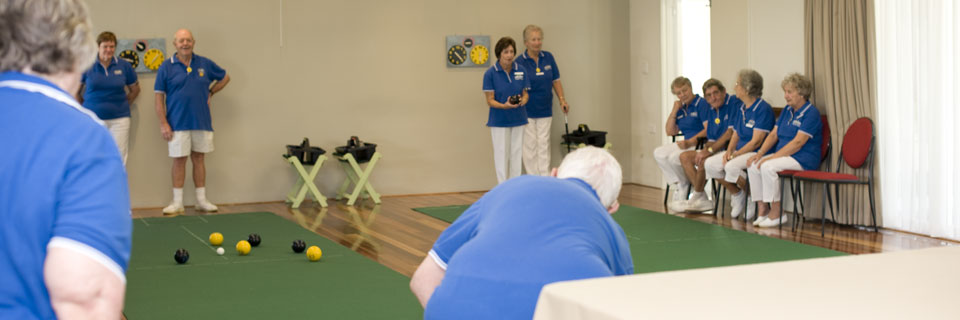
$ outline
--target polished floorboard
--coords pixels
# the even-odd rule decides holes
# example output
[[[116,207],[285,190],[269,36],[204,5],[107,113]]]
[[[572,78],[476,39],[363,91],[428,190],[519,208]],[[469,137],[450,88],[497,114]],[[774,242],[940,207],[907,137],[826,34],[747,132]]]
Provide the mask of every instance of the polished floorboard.
[[[308,200],[298,209],[293,209],[283,202],[221,205],[218,213],[201,213],[187,207],[186,215],[224,214],[261,211],[270,212],[299,224],[304,227],[343,245],[406,276],[411,275],[430,249],[433,242],[449,224],[412,210],[419,207],[441,206],[470,204],[483,195],[483,192],[460,192],[456,193],[398,196],[384,196],[380,205],[374,205],[371,200],[358,201],[357,205],[347,206],[344,201],[328,200],[329,208],[321,208]],[[825,235],[821,237],[820,220],[808,220],[795,232],[785,225],[783,230],[755,228],[741,220],[731,220],[728,215],[723,219],[704,214],[677,214],[686,218],[739,230],[854,254],[875,253],[953,245],[960,245],[956,242],[882,228],[877,232],[827,223]],[[666,211],[662,203],[664,190],[638,185],[626,184],[620,193],[620,203],[658,212]],[[134,218],[163,216],[159,208],[133,210]]]

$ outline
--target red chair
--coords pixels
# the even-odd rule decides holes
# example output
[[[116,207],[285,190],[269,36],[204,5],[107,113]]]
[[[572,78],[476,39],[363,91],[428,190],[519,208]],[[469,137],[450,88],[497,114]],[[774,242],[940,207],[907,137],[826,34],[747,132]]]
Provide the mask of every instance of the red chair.
[[[825,230],[826,208],[830,194],[829,185],[833,185],[838,189],[840,184],[858,184],[867,186],[869,195],[871,215],[874,231],[879,230],[876,221],[873,170],[873,160],[875,136],[872,120],[866,117],[862,117],[853,122],[848,129],[844,137],[838,162],[836,172],[810,170],[797,173],[793,176],[798,182],[805,181],[817,183],[824,183],[824,194],[822,227],[821,236],[824,236]],[[857,169],[866,166],[867,170],[866,177],[862,178],[852,174],[840,173],[841,164],[845,162],[850,168]],[[837,205],[839,206],[840,199],[838,198]],[[831,203],[831,213],[834,211]]]
[[[792,177],[802,170],[785,170],[777,173],[780,179],[780,191],[784,190],[783,186],[786,179],[790,179],[791,192],[793,203],[793,211],[799,218],[803,218],[802,212],[802,193],[799,182]],[[831,170],[828,160],[830,156],[832,147],[831,138],[831,132],[826,115],[821,115],[822,131],[821,156],[821,166],[825,161],[827,164],[827,171]],[[799,219],[794,219],[791,230],[795,231],[798,223],[800,222]],[[783,199],[784,195],[781,191],[781,198],[780,215],[783,216]],[[798,202],[801,210],[798,212]],[[782,229],[782,224],[778,227]],[[832,210],[832,202],[831,207]]]

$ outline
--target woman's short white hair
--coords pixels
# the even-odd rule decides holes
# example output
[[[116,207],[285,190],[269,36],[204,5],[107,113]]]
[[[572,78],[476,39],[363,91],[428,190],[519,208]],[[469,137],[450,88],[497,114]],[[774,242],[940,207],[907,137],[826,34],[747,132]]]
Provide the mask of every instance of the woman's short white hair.
[[[587,147],[578,149],[565,156],[558,169],[557,178],[577,178],[586,182],[595,190],[599,197],[602,204],[609,209],[617,200],[622,184],[622,169],[618,162],[607,150],[595,147],[589,146]]]
[[[89,67],[96,58],[97,48],[92,31],[92,26],[86,5],[80,0],[1,0],[0,5],[0,71],[30,71],[40,74],[52,75],[64,72],[82,71]]]

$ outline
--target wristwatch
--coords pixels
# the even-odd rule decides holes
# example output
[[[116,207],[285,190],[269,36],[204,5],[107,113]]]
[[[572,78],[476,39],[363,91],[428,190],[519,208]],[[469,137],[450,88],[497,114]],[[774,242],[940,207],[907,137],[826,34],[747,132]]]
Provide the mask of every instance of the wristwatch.
[[[715,151],[712,149],[712,145],[711,147],[708,147],[707,150],[709,153],[713,153]]]

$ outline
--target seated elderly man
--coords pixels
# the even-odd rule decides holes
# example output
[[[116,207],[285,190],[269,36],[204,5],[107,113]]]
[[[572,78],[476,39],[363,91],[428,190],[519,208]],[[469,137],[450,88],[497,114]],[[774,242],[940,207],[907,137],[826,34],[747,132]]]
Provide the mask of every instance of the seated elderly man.
[[[426,319],[531,319],[540,291],[544,285],[558,281],[633,274],[633,262],[623,229],[610,216],[619,206],[616,200],[621,187],[622,175],[620,165],[606,150],[588,147],[570,153],[552,173],[552,177],[524,176],[511,179],[491,190],[469,208],[441,234],[411,280],[411,289],[424,306]]]

